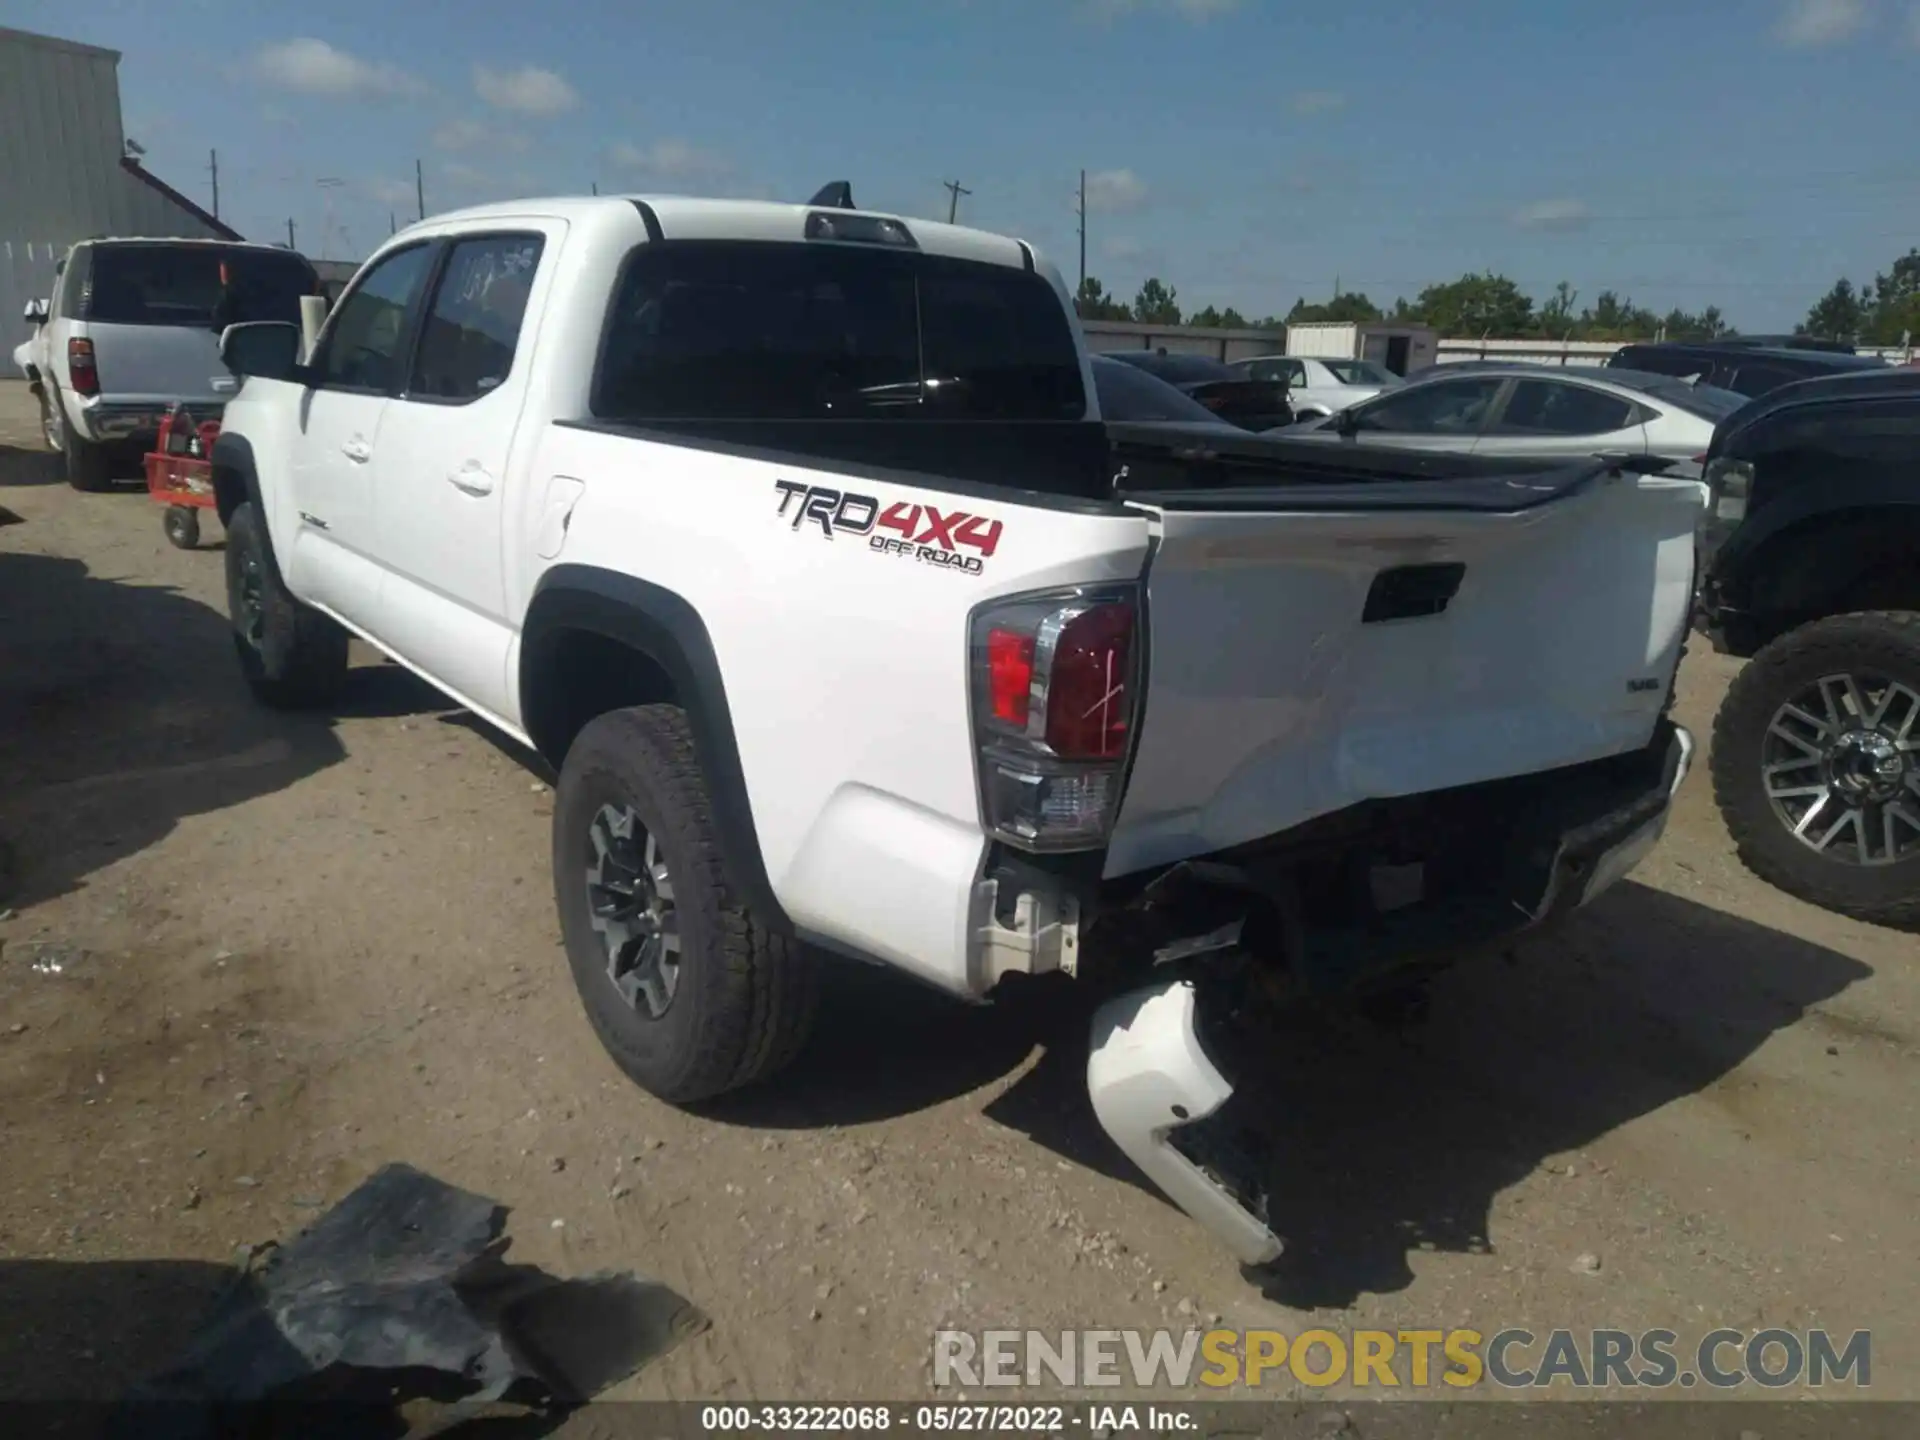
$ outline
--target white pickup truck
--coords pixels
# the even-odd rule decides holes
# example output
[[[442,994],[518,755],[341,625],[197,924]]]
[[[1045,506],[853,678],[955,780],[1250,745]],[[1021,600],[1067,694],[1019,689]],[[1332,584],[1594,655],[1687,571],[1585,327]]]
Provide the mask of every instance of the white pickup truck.
[[[608,196],[520,202],[450,213],[401,231],[367,261],[324,323],[235,325],[222,352],[243,381],[213,452],[237,653],[251,687],[269,705],[324,705],[346,678],[348,633],[361,636],[557,767],[552,869],[564,943],[588,1017],[618,1064],[656,1096],[686,1104],[765,1077],[796,1051],[809,1026],[820,949],[896,967],[958,996],[983,999],[1008,974],[1060,971],[1113,996],[1097,1013],[1089,1080],[1099,1121],[1144,1171],[1250,1264],[1279,1254],[1248,1176],[1233,1174],[1208,1127],[1229,1095],[1220,1046],[1245,998],[1361,988],[1553,918],[1620,878],[1656,841],[1692,744],[1665,716],[1688,616],[1701,488],[1594,462],[1544,472],[1519,465],[1100,423],[1088,360],[1060,274],[1023,241],[859,210],[832,186],[808,205]]]

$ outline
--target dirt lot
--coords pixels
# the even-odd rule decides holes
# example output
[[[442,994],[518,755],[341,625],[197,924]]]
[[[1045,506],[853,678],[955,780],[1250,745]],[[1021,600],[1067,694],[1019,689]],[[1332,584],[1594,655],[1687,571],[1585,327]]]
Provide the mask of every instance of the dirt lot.
[[[628,1266],[666,1281],[710,1314],[711,1328],[628,1385],[640,1396],[853,1398],[922,1393],[934,1327],[1225,1325],[1431,1327],[1872,1327],[1875,1394],[1920,1399],[1915,1035],[1920,1034],[1920,944],[1799,905],[1738,868],[1696,766],[1661,850],[1562,939],[1447,976],[1426,1025],[1403,1034],[1332,1019],[1277,1037],[1273,1106],[1286,1135],[1273,1218],[1292,1248],[1262,1292],[1184,1218],[1131,1179],[1096,1129],[1081,1090],[1084,1017],[1054,996],[966,1010],[872,972],[836,972],[820,1035],[800,1065],[768,1089],[693,1116],[639,1094],[603,1056],[577,1006],[557,941],[546,862],[551,793],[538,774],[422,686],[368,654],[338,717],[295,721],[253,708],[229,656],[218,549],[170,550],[144,494],[76,495],[58,481],[18,384],[0,384],[0,503],[24,519],[0,533],[0,994],[0,1393],[107,1393],[166,1352],[242,1244],[291,1234],[384,1161],[403,1160],[512,1205],[516,1255],[568,1273]],[[1683,674],[1681,716],[1702,737],[1732,665],[1696,654]]]

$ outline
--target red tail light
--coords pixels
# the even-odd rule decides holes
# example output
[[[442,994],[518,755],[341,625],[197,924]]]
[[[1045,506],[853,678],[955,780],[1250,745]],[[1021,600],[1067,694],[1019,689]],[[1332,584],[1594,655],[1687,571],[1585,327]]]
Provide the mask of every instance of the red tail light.
[[[1047,690],[1046,742],[1061,758],[1110,760],[1124,757],[1131,715],[1131,660],[1135,610],[1130,603],[1108,603],[1082,612],[1064,626],[1054,650]]]
[[[69,369],[69,386],[74,393],[83,396],[96,396],[100,391],[92,343],[88,338],[70,338],[67,347],[67,361]]]
[[[1036,852],[1084,849],[1101,844],[1111,828],[1138,703],[1137,595],[1132,586],[1105,586],[1007,597],[983,607],[972,619],[973,691],[982,812],[986,830],[1002,840]]]
[[[989,701],[993,719],[1024,730],[1029,722],[1034,650],[1034,637],[1009,630],[994,628],[988,634]]]

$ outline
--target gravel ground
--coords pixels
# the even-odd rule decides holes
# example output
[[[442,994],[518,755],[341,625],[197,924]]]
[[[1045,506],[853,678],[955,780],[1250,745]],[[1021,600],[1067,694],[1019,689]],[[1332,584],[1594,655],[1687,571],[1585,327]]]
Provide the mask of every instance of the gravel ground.
[[[336,717],[289,720],[251,705],[228,650],[216,523],[201,552],[171,550],[143,493],[71,493],[41,450],[24,387],[0,383],[0,503],[25,522],[0,528],[0,1254],[0,1394],[108,1394],[168,1352],[242,1245],[291,1234],[385,1161],[403,1160],[513,1206],[514,1255],[566,1273],[628,1267],[665,1281],[709,1314],[712,1327],[622,1388],[637,1398],[866,1398],[924,1393],[935,1326],[1174,1326],[1584,1328],[1823,1326],[1874,1330],[1874,1394],[1920,1399],[1914,1091],[1920,945],[1794,902],[1749,877],[1734,860],[1697,765],[1659,852],[1562,937],[1443,978],[1428,1023],[1404,1034],[1327,1018],[1276,1038],[1273,1109],[1285,1137],[1272,1218],[1292,1247],[1275,1274],[1256,1284],[1127,1171],[1095,1127],[1082,1090],[1084,1014],[1050,992],[969,1010],[870,972],[835,972],[820,1036],[797,1068],[766,1089],[692,1115],[661,1105],[626,1083],[596,1045],[569,985],[551,905],[546,778],[407,674],[367,654]],[[1697,653],[1683,672],[1679,714],[1702,737],[1734,664]]]

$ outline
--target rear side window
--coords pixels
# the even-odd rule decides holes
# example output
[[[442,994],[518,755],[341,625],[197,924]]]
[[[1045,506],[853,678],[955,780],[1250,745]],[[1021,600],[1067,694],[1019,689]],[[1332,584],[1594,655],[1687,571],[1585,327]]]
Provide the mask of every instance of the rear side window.
[[[1635,407],[1627,400],[1574,384],[1546,381],[1525,380],[1517,382],[1493,434],[1520,436],[1577,436],[1600,435],[1623,429],[1633,422]]]
[[[545,242],[539,234],[481,236],[456,242],[451,248],[423,324],[414,370],[408,389],[409,395],[454,400],[476,399],[503,384],[511,370],[524,315]]]
[[[1083,418],[1087,407],[1078,354],[1064,308],[1050,285],[1036,274],[987,264],[845,246],[755,242],[688,242],[641,246],[628,261],[612,303],[591,405],[597,418],[635,423],[688,419],[1066,420]]]
[[[314,292],[317,277],[299,255],[200,244],[170,245],[157,243],[101,245],[91,250],[85,318],[92,323],[210,328],[246,321],[299,322],[299,297]]]
[[[1630,347],[1618,352],[1608,360],[1609,366],[1677,377],[1703,373],[1711,368],[1711,362],[1687,353],[1652,349],[1639,349]]]
[[[1727,388],[1749,398],[1758,397],[1804,377],[1800,374],[1782,367],[1765,365],[1741,365],[1734,371]]]

